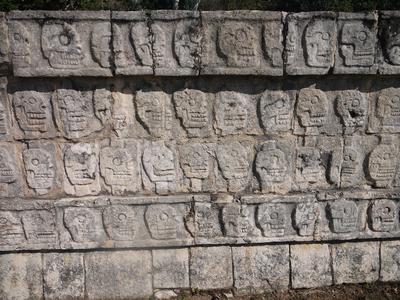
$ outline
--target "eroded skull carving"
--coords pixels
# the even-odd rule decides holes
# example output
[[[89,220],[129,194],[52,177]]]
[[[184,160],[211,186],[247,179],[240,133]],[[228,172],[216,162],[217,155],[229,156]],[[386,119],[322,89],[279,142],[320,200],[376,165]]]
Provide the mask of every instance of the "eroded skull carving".
[[[383,36],[383,43],[384,53],[387,59],[391,64],[396,65],[400,65],[400,26],[398,23],[398,19],[394,19],[390,21],[390,22],[386,27]]]
[[[263,232],[263,235],[269,237],[284,236],[287,223],[286,214],[286,209],[284,204],[276,203],[269,203],[267,204],[263,204],[259,205],[258,210],[257,216],[258,222]]]
[[[377,100],[376,113],[377,117],[381,120],[381,124],[383,129],[398,129],[400,125],[400,89],[392,88],[388,88],[381,91],[379,95]]]
[[[81,64],[84,58],[84,55],[79,35],[74,26],[67,23],[60,24],[54,23],[47,23],[43,25],[42,32],[42,39],[41,39],[43,54],[48,60],[51,67],[58,69],[76,69],[81,67]]]
[[[263,191],[269,190],[274,184],[283,182],[283,181],[287,180],[289,168],[288,167],[288,162],[286,158],[286,154],[282,150],[278,148],[275,141],[268,141],[263,144],[261,151],[257,153],[256,162],[256,170],[261,180],[261,186]]]
[[[90,144],[78,143],[80,144],[74,144],[67,148],[64,155],[65,170],[69,181],[72,185],[88,185],[93,183],[96,179],[98,175],[98,168],[97,166],[98,162],[97,158],[97,154],[93,146]]]
[[[130,206],[112,205],[105,208],[103,212],[103,220],[106,232],[111,239],[124,241],[125,240],[133,240],[136,234],[138,229],[138,225],[137,216],[135,211],[133,207]]]
[[[257,40],[254,28],[249,24],[233,22],[226,22],[220,26],[218,33],[218,46],[221,52],[226,58],[226,64],[230,67],[256,67],[260,62],[256,47]]]
[[[320,181],[325,178],[325,170],[322,165],[321,154],[319,149],[311,147],[302,147],[298,149],[296,163],[296,176],[298,181],[304,181],[310,183],[315,183]]]
[[[350,146],[346,146],[344,149],[343,154],[343,160],[341,166],[340,177],[341,187],[349,187],[353,186],[353,185],[356,180],[357,175],[359,170],[361,166],[361,157],[357,150],[357,149],[354,148]]]
[[[8,24],[10,44],[13,64],[21,68],[28,67],[31,62],[31,48],[30,50],[31,44],[31,36],[26,27],[22,23],[18,22],[11,22]]]
[[[182,218],[177,211],[173,206],[169,205],[159,204],[161,205],[152,205],[147,208],[145,215],[146,222],[152,238],[159,240],[172,239],[176,239],[178,236],[179,227],[181,222],[183,222]]]
[[[331,220],[331,225],[333,232],[338,233],[344,233],[353,232],[357,230],[358,218],[358,212],[359,214],[358,208],[355,202],[346,200],[340,200],[329,203],[328,207]]]
[[[27,178],[27,182],[30,188],[34,189],[38,194],[45,194],[53,187],[55,179],[55,163],[51,153],[43,149],[27,149],[23,151],[23,156],[26,172]]]
[[[91,50],[93,54],[94,59],[101,67],[105,68],[109,68],[111,65],[111,50],[110,46],[111,42],[111,23],[102,23],[100,24],[96,24],[91,34]]]
[[[217,128],[221,131],[222,135],[234,134],[238,134],[242,132],[247,128],[248,122],[248,109],[247,100],[244,95],[235,92],[229,91],[224,91],[218,93],[217,101],[215,105],[216,113],[216,122]]]
[[[140,119],[142,121],[149,133],[155,137],[162,137],[166,135],[170,134],[172,117],[172,113],[170,105],[170,100],[167,94],[163,92],[146,92],[138,91],[136,94],[136,98],[137,112]]]
[[[197,143],[193,144],[186,145],[181,147],[180,154],[181,152],[180,159],[180,163],[183,171],[188,178],[195,178],[204,179],[209,176],[210,166],[210,162],[209,155],[204,148],[202,144]]]
[[[334,54],[336,35],[336,26],[334,20],[329,20],[313,19],[307,26],[305,33],[306,57],[306,61],[307,65],[311,67],[324,68],[328,68],[333,66],[334,60]]]
[[[299,92],[296,112],[301,126],[306,128],[306,132],[310,128],[316,128],[321,127],[326,124],[328,102],[327,98],[324,92],[320,90],[316,89],[308,88],[304,88]]]
[[[283,49],[283,43],[282,24],[273,21],[263,25],[263,41],[266,55],[270,60],[271,65],[274,67],[282,67],[283,65],[282,53]]]
[[[300,203],[296,206],[294,218],[296,227],[299,235],[302,236],[309,236],[314,234],[315,230],[316,223],[318,220],[320,212],[319,207],[317,203],[307,202],[303,202],[305,203]]]
[[[298,38],[296,23],[294,22],[288,22],[288,29],[286,38],[285,53],[285,61],[287,65],[292,65],[295,63],[296,57],[296,50],[299,37]]]
[[[94,92],[93,96],[94,108],[94,112],[97,118],[104,124],[108,122],[112,119],[113,105],[113,100],[111,92],[109,89],[96,89]]]
[[[353,22],[345,23],[342,28],[340,41],[341,43],[341,53],[344,59],[344,65],[350,67],[365,67],[372,66],[374,62],[375,54],[375,37],[373,31],[361,21],[359,22]]]
[[[396,146],[392,144],[384,144],[380,143],[370,154],[368,164],[368,168],[369,174],[373,181],[375,186],[381,188],[386,187],[390,187],[394,178],[396,172],[397,160],[397,156],[398,152]]]
[[[175,105],[175,109],[179,118],[181,119],[181,123],[187,131],[190,137],[199,137],[201,134],[201,130],[208,127],[209,119],[209,112],[207,99],[205,94],[198,90],[188,89],[187,89],[173,93],[173,98]]]
[[[55,226],[55,220],[53,215],[50,211],[40,210],[35,210],[31,211],[24,211],[22,215],[22,221],[25,233],[29,242],[34,243],[54,243],[57,238]]]
[[[156,24],[152,24],[153,40],[153,57],[154,63],[156,67],[163,67],[167,65],[168,63],[166,56],[166,49],[167,43],[166,38],[166,34],[162,27],[161,26]]]
[[[65,226],[71,235],[73,241],[78,243],[89,242],[100,242],[105,240],[105,234],[103,225],[102,220],[101,212],[94,208],[72,207],[67,207],[64,211],[64,222]]]
[[[20,92],[16,92],[13,97],[13,102],[15,110],[17,120],[20,127],[24,132],[29,133],[29,132],[34,133],[34,132],[41,133],[47,132],[53,126],[52,109],[50,104],[50,100],[40,93],[33,91],[24,91]]]
[[[21,243],[25,240],[24,232],[22,226],[21,219],[16,212],[6,211],[0,211],[0,245],[3,244],[13,245]]]
[[[246,148],[238,142],[233,142],[228,144],[222,144],[218,145],[217,152],[217,158],[220,169],[225,179],[234,179],[247,178],[249,173],[250,164],[248,158],[248,153]]]
[[[141,65],[153,67],[152,48],[150,37],[149,30],[147,26],[144,22],[133,23],[130,32],[131,43],[132,43],[134,47],[135,53]]]
[[[133,99],[132,95],[128,93],[114,92],[112,95],[114,101],[113,112],[113,119],[112,127],[118,137],[124,135],[133,123],[135,113],[134,112]]]
[[[17,174],[18,176],[17,169],[15,163],[15,161],[7,149],[4,148],[0,148],[0,183],[4,183],[9,184],[15,182],[17,179]]]
[[[398,209],[394,201],[388,200],[378,200],[373,203],[371,209],[371,213],[370,211],[372,229],[375,231],[384,232],[389,232],[395,230],[397,226],[398,222]]]
[[[252,230],[251,215],[250,209],[246,205],[242,205],[237,203],[232,203],[224,206],[222,210],[222,216],[225,233],[226,236],[233,237],[245,237],[249,235]]]
[[[195,235],[199,237],[203,237],[210,238],[221,235],[221,230],[219,224],[219,210],[210,203],[195,203]]]
[[[5,108],[1,100],[0,103],[0,135],[4,135],[8,133],[8,124],[7,113]]]
[[[352,133],[355,129],[359,127],[363,127],[365,123],[367,115],[368,104],[367,100],[359,91],[353,90],[342,91],[337,97],[336,100],[336,107],[345,128],[345,132]]]
[[[199,54],[201,42],[202,37],[200,31],[200,24],[197,22],[180,22],[177,26],[174,35],[174,50],[178,60],[180,67],[194,68],[198,64]]]
[[[269,132],[284,132],[289,131],[291,127],[292,111],[292,107],[290,98],[288,94],[282,91],[272,91],[267,90],[263,94],[260,100],[259,107],[261,118],[262,124],[265,130]]]

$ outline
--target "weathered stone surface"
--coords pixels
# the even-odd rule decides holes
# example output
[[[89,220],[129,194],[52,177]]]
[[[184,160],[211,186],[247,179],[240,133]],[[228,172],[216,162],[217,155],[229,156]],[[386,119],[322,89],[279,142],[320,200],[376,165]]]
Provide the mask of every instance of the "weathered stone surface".
[[[332,280],[331,261],[329,248],[327,244],[322,245],[316,244],[311,244],[307,245],[291,245],[290,248],[291,272],[292,280],[292,288],[311,288],[332,285]]]
[[[331,245],[333,268],[333,278],[335,284],[349,283],[370,282],[378,280],[379,274],[379,244],[371,242],[362,242],[358,243],[348,243]]]
[[[233,284],[232,255],[230,247],[209,247],[205,248],[190,248],[190,266],[191,288],[203,290],[214,289],[227,289],[232,288]]]
[[[189,253],[188,249],[184,248],[182,249],[171,249],[153,250],[152,254],[153,258],[153,278],[154,288],[168,288],[172,289],[177,288],[190,288],[189,279]]]
[[[4,254],[0,255],[0,299],[7,299],[36,300],[43,299],[43,288],[42,265],[42,259],[40,253],[31,254],[27,253],[21,254]]]
[[[85,276],[83,254],[81,253],[47,253],[43,255],[43,268],[44,290],[44,294],[45,298],[54,299],[83,299],[85,290]]]
[[[381,241],[380,256],[380,281],[398,281],[400,274],[400,245],[399,241]]]
[[[152,295],[151,263],[151,255],[149,251],[119,251],[115,252],[97,252],[87,253],[84,255],[85,265],[86,291],[88,298],[93,299],[103,298],[112,299],[137,298],[144,298]]]
[[[378,54],[379,74],[398,74],[400,70],[400,63],[399,50],[400,44],[398,32],[399,28],[399,24],[398,22],[400,15],[398,11],[382,11],[379,15],[380,20],[378,37],[383,43],[379,43]]]
[[[257,293],[269,291],[274,291],[288,288],[289,284],[289,249],[288,245],[274,245],[272,246],[240,247],[233,247],[232,249],[234,270],[234,283],[235,287],[239,293]]]

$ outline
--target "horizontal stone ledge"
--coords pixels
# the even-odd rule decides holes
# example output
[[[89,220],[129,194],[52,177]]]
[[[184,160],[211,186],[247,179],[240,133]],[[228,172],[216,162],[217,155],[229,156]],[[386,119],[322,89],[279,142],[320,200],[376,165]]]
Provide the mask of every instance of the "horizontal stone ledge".
[[[388,11],[364,13],[310,12],[294,13],[263,11],[125,11],[120,12],[102,11],[98,12],[76,11],[58,12],[44,11],[14,11],[0,16],[0,36],[4,37],[0,54],[0,65],[7,66],[10,59],[14,76],[25,77],[99,76],[106,77],[117,75],[190,76],[207,75],[261,75],[266,76],[344,74],[400,74],[400,57],[396,50],[400,45],[397,36],[400,13],[396,11]]]
[[[215,201],[211,201],[211,197],[206,195],[184,195],[152,197],[108,197],[104,196],[62,199],[56,201],[42,200],[0,200],[0,251],[65,249],[158,248],[200,245],[242,245],[299,242],[391,239],[400,237],[400,227],[399,218],[400,202],[399,198],[383,198],[383,193],[371,199],[338,198],[330,200],[318,201],[315,194],[303,194],[281,196],[245,195],[234,201],[232,197],[220,197]]]

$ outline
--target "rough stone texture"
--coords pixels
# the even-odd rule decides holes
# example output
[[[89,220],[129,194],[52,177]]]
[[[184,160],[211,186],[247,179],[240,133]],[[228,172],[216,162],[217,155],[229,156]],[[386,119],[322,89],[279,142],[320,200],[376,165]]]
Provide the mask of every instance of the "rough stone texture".
[[[121,252],[94,252],[85,254],[85,265],[86,291],[88,298],[93,299],[103,298],[112,299],[137,298],[142,298],[149,297],[152,293],[151,266],[151,255],[149,251],[125,251]]]
[[[0,298],[7,300],[15,299],[28,300],[38,300],[43,298],[43,288],[42,265],[42,254],[38,253],[32,254],[25,253],[27,254],[4,254],[0,255]]]
[[[349,283],[372,282],[378,280],[379,276],[379,244],[371,242],[363,242],[361,243],[348,243],[333,245],[331,246],[333,266],[333,278],[335,284]]]
[[[83,254],[77,253],[47,253],[43,255],[43,268],[44,290],[44,295],[46,299],[83,299],[85,295],[85,275]]]
[[[292,281],[292,288],[312,288],[332,285],[332,277],[330,253],[328,245],[310,244],[312,245],[294,245],[290,246],[290,256],[292,272],[291,271]]]
[[[209,247],[205,248],[190,248],[190,265],[191,287],[193,289],[207,290],[210,289],[227,289],[232,288],[233,284],[232,255],[230,247]]]
[[[399,276],[400,272],[400,245],[399,241],[381,241],[380,256],[380,281],[398,281]]]

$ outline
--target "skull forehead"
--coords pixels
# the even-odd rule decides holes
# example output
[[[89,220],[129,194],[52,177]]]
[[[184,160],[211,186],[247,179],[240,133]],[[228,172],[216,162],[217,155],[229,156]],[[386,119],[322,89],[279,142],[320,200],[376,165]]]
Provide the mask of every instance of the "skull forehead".
[[[356,41],[361,42],[368,42],[372,34],[371,30],[364,24],[361,22],[350,22],[352,23],[347,23],[343,25],[342,32],[342,42],[346,42],[351,43]]]
[[[318,89],[316,89],[306,88],[301,90],[298,97],[298,106],[300,110],[303,108],[307,108],[314,109],[316,104],[319,107],[326,107],[328,103],[327,97],[326,96],[324,92]]]
[[[378,106],[382,105],[383,106],[400,106],[400,89],[392,88],[388,88],[390,89],[386,89],[380,92],[378,99]]]
[[[354,202],[345,200],[343,201],[336,201],[330,204],[331,213],[332,213],[334,217],[338,215],[339,213],[340,217],[342,214],[348,216],[353,216],[356,214],[357,210],[357,206]]]
[[[311,38],[315,37],[316,34],[321,33],[328,33],[329,35],[328,37],[330,38],[330,34],[334,31],[334,21],[332,20],[314,19],[307,25],[306,32],[306,38]]]
[[[380,200],[376,201],[375,201],[372,207],[372,213],[375,215],[388,215],[388,214],[393,216],[396,214],[396,210],[397,206],[396,205],[393,201],[387,200]]]

